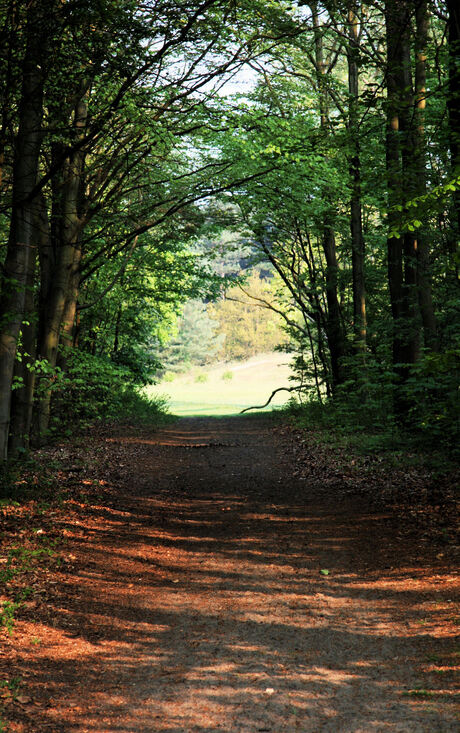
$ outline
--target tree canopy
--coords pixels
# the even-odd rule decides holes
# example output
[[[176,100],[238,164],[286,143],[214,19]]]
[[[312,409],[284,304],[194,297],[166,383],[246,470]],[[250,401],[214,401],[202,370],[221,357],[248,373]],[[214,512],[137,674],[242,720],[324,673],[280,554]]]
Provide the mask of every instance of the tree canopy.
[[[269,299],[253,292],[255,308],[271,310],[283,323],[294,352],[303,398],[347,404],[357,424],[363,415],[375,424],[389,420],[428,437],[454,445],[458,364],[458,245],[460,198],[459,9],[449,0],[322,1],[222,0],[139,2],[135,0],[32,0],[26,4],[5,0],[1,4],[0,230],[2,234],[0,319],[0,445],[3,459],[48,439],[56,411],[65,402],[64,379],[97,380],[87,360],[124,370],[126,380],[142,384],[158,370],[158,346],[188,299],[205,302],[222,294],[222,279],[233,285],[233,273],[218,273],[202,241],[222,243],[222,232],[235,231],[248,246],[252,260],[267,267],[274,279]],[[203,326],[199,306],[187,327],[192,341]],[[208,323],[208,346],[211,353],[212,329]]]

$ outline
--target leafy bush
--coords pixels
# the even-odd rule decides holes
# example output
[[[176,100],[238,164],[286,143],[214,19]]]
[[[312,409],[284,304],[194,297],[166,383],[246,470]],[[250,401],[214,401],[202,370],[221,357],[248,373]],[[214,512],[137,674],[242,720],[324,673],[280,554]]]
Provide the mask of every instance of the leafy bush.
[[[427,354],[415,367],[405,387],[408,402],[412,405],[410,419],[416,430],[416,437],[420,442],[451,451],[455,456],[460,454],[459,384],[460,368],[460,349],[451,349],[441,353],[435,353]]]
[[[145,386],[154,382],[152,375],[156,373],[161,366],[160,362],[151,354],[144,349],[140,348],[123,346],[116,352],[111,355],[111,361],[118,366],[127,369],[136,383]]]
[[[365,368],[351,357],[345,365],[348,376],[346,381],[337,387],[334,397],[320,403],[314,396],[307,394],[301,405],[291,401],[287,409],[301,427],[316,427],[354,437],[359,441],[364,450],[392,449],[404,443],[406,447],[419,448],[428,453],[438,451],[448,453],[454,458],[460,454],[459,429],[460,425],[458,409],[459,401],[458,389],[460,366],[460,350],[451,348],[443,353],[426,353],[412,369],[410,375],[404,383],[398,382],[398,376],[392,371],[368,357]],[[401,416],[398,412],[398,403],[403,403],[409,413]]]
[[[93,356],[87,353],[75,350],[67,355],[65,377],[55,395],[53,428],[57,432],[73,430],[76,426],[85,427],[100,420],[123,420],[123,419],[160,422],[166,417],[166,402],[161,399],[151,400],[141,393],[138,376],[125,366],[117,365],[107,358]]]

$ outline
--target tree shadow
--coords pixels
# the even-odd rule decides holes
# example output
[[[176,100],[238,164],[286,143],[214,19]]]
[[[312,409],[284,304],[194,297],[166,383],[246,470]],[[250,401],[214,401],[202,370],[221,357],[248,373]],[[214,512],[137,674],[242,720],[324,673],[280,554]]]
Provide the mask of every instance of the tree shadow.
[[[424,566],[408,562],[404,547],[397,553],[384,517],[350,503],[316,501],[289,475],[255,421],[199,425],[191,420],[174,429],[178,445],[155,443],[146,462],[136,466],[136,477],[148,477],[130,484],[127,471],[123,490],[114,495],[110,506],[86,508],[86,537],[75,535],[69,548],[79,561],[60,577],[62,582],[47,602],[23,612],[23,621],[34,620],[44,643],[33,656],[18,656],[16,673],[23,677],[33,704],[22,706],[17,718],[37,731],[164,733],[282,731],[457,731],[450,678],[442,681],[423,667],[430,654],[452,660],[452,637],[436,633],[440,612],[436,604],[449,602],[448,593]],[[209,435],[213,446],[184,447]],[[69,535],[76,528],[69,521],[65,527]],[[170,438],[173,427],[162,432]]]

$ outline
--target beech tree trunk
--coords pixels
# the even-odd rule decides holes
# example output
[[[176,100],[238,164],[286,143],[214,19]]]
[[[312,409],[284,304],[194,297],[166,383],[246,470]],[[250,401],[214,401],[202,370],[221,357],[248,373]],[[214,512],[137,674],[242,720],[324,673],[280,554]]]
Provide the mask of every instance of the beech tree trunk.
[[[53,369],[56,365],[58,350],[66,306],[68,306],[67,319],[72,317],[70,313],[76,306],[75,282],[79,281],[73,266],[79,267],[80,257],[80,235],[84,222],[80,217],[80,206],[82,191],[82,179],[85,154],[81,149],[71,155],[63,168],[62,183],[62,194],[56,186],[55,196],[60,196],[59,201],[53,201],[53,209],[58,220],[53,233],[56,260],[48,259],[48,265],[53,264],[53,271],[47,275],[46,279],[50,286],[43,300],[42,320],[39,332],[38,352],[41,358],[45,359]],[[38,407],[37,420],[38,442],[42,442],[46,437],[49,425],[52,388],[46,390]],[[86,124],[87,114],[86,89],[77,103],[74,113],[74,125],[76,137],[82,135]]]
[[[402,25],[399,32],[400,61],[402,65],[402,72],[399,78],[402,85],[398,91],[400,102],[400,129],[402,141],[401,148],[402,178],[402,205],[415,198],[418,192],[414,124],[415,119],[411,53],[412,19],[412,3],[407,0],[400,1]],[[416,232],[406,231],[403,238],[403,262],[404,270],[402,312],[402,321],[400,325],[403,335],[403,346],[400,361],[407,365],[400,370],[405,379],[409,373],[410,365],[415,364],[420,355],[420,325],[418,303],[417,275],[418,241]]]
[[[388,222],[390,233],[387,240],[388,256],[388,276],[393,324],[393,362],[395,371],[403,384],[407,378],[411,367],[418,359],[420,342],[419,333],[417,272],[417,235],[413,232],[403,233],[401,217],[395,207],[404,207],[406,203],[417,195],[414,137],[412,123],[414,104],[412,84],[410,46],[411,36],[411,4],[406,0],[386,0],[385,9],[387,52],[387,121],[386,154],[389,211]],[[400,401],[400,409],[404,413],[409,408]]]
[[[394,207],[400,203],[402,195],[402,186],[400,165],[399,120],[399,104],[398,89],[402,84],[397,80],[401,72],[400,67],[401,61],[397,41],[400,23],[400,19],[392,0],[386,4],[387,81],[386,138],[386,159],[388,198],[388,226],[390,233],[387,240],[388,278],[393,325],[393,364],[397,364],[400,360],[402,345],[398,324],[401,322],[402,312],[403,262],[401,239],[391,233],[397,229],[401,222],[401,218]]]
[[[34,238],[34,203],[32,193],[37,181],[38,163],[41,144],[41,132],[43,112],[43,98],[44,76],[42,60],[46,45],[43,36],[45,7],[41,1],[30,2],[28,10],[26,50],[22,68],[22,82],[18,129],[15,144],[13,170],[12,210],[8,243],[1,284],[0,315],[0,459],[7,459],[10,416],[12,380],[20,330],[24,315],[31,251],[36,245]]]
[[[341,364],[343,357],[347,354],[346,339],[343,327],[340,304],[337,291],[338,269],[335,234],[331,224],[329,215],[326,213],[324,217],[322,239],[323,250],[326,262],[326,292],[327,312],[326,331],[330,355],[332,388],[332,393],[336,386],[344,381],[344,376]],[[327,71],[324,56],[322,33],[318,11],[317,3],[310,3],[312,14],[315,45],[315,67],[318,91],[320,111],[320,122],[322,130],[327,134],[328,116],[328,101],[325,80]]]
[[[346,346],[341,316],[341,312],[339,300],[337,294],[337,282],[338,266],[336,252],[336,245],[334,233],[331,227],[326,225],[323,234],[323,246],[326,262],[326,288],[327,314],[327,321],[326,328],[331,362],[332,384],[333,389],[338,385],[344,381],[344,376],[341,362],[346,353]]]
[[[24,320],[21,330],[21,339],[19,357],[15,362],[14,377],[22,381],[22,386],[13,390],[12,397],[8,455],[12,457],[16,456],[22,452],[27,452],[29,447],[29,440],[32,416],[33,402],[35,383],[35,372],[33,368],[36,355],[36,338],[37,332],[35,318],[35,309],[34,286],[36,263],[36,249],[32,249],[30,254],[25,296]]]
[[[366,350],[367,329],[366,308],[365,273],[365,246],[363,234],[362,215],[360,142],[358,124],[359,74],[358,64],[359,58],[359,35],[358,4],[354,2],[347,13],[349,43],[347,51],[349,94],[349,124],[350,142],[352,149],[350,161],[350,174],[352,190],[350,202],[350,223],[352,258],[353,306],[354,346],[356,352],[364,355]]]
[[[428,13],[426,0],[419,0],[416,9],[416,24],[415,49],[416,55],[415,78],[415,100],[416,104],[414,126],[414,167],[416,195],[423,196],[426,192],[426,151],[425,128],[426,86],[426,52],[428,37]],[[418,300],[423,327],[425,347],[432,351],[437,350],[438,346],[437,326],[434,310],[431,286],[430,255],[427,240],[420,229],[416,231],[417,256],[417,272]]]
[[[74,346],[76,320],[78,299],[80,287],[80,278],[81,274],[80,269],[82,254],[81,246],[77,246],[74,250],[74,256],[69,281],[68,293],[63,315],[62,319],[61,336],[61,344],[68,349]],[[65,361],[65,358],[61,363],[61,368]]]
[[[448,101],[450,146],[453,176],[460,176],[460,53],[460,8],[457,0],[445,0],[448,11],[449,71],[449,86]],[[457,240],[460,236],[460,186],[456,190],[453,195],[455,212],[455,220]]]

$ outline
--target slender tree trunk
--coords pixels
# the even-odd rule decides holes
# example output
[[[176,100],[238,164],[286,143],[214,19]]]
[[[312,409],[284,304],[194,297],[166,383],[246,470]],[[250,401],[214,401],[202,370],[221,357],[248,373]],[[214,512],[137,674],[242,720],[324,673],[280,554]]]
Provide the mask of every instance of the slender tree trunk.
[[[400,78],[402,85],[399,90],[400,102],[400,128],[402,140],[401,150],[402,154],[402,180],[403,184],[402,199],[403,205],[416,197],[418,192],[414,126],[414,98],[412,80],[411,41],[411,2],[407,0],[402,3],[403,9],[403,25],[399,32],[399,41],[401,52],[402,73]],[[404,271],[402,313],[403,321],[401,325],[404,335],[402,360],[407,366],[404,370],[404,376],[409,374],[410,365],[415,364],[419,357],[420,351],[420,328],[418,302],[417,271],[418,248],[417,233],[409,231],[404,233],[403,242],[403,257]]]
[[[445,0],[448,11],[448,32],[449,54],[449,87],[448,102],[450,147],[453,175],[459,177],[460,173],[460,8],[457,0]],[[455,220],[457,240],[460,236],[460,188],[458,185],[453,195],[455,212]]]
[[[77,307],[79,294],[81,273],[80,268],[82,253],[81,246],[77,246],[74,251],[74,256],[69,281],[68,294],[62,318],[61,335],[61,341],[62,345],[67,351],[74,347],[76,325]],[[66,352],[60,356],[58,363],[61,369],[65,370],[66,360]]]
[[[43,112],[43,96],[44,76],[41,61],[44,50],[44,42],[40,31],[43,27],[43,6],[39,1],[30,3],[28,14],[26,51],[23,66],[21,98],[13,168],[13,191],[12,212],[7,252],[3,270],[0,312],[0,459],[6,460],[9,430],[12,380],[19,335],[25,306],[30,253],[35,244],[33,236],[33,217],[34,203],[30,196],[37,179],[39,153],[41,145],[41,132]]]
[[[315,45],[315,65],[317,89],[319,103],[320,117],[320,125],[322,129],[326,129],[328,122],[328,113],[327,94],[325,82],[326,74],[326,67],[324,59],[324,55],[323,40],[317,2],[311,2],[310,6],[312,13],[313,26]]]
[[[339,299],[337,294],[338,266],[335,235],[330,220],[329,214],[326,213],[324,217],[322,237],[322,243],[326,264],[326,286],[327,318],[326,331],[330,355],[332,386],[332,392],[334,388],[345,380],[341,365],[343,358],[346,354],[346,340],[343,328]],[[317,3],[310,3],[312,14],[315,45],[315,62],[320,111],[320,122],[323,132],[327,135],[328,115],[328,101],[325,81],[326,75],[326,67],[324,59],[323,42]]]
[[[366,308],[365,273],[365,249],[362,220],[361,181],[361,166],[358,118],[359,80],[358,62],[359,58],[359,36],[358,3],[353,3],[348,12],[348,22],[349,44],[347,52],[349,91],[349,124],[350,142],[352,149],[350,161],[350,173],[352,192],[350,203],[350,220],[352,259],[353,300],[354,345],[356,353],[364,355],[366,351],[367,327]]]
[[[416,103],[414,136],[415,182],[417,196],[423,196],[426,192],[426,153],[425,130],[426,84],[426,50],[428,38],[428,13],[426,0],[420,0],[416,8],[416,37],[415,98]],[[432,297],[430,265],[430,254],[427,240],[419,229],[416,234],[417,254],[417,274],[418,300],[423,327],[425,347],[431,350],[437,350],[438,346],[437,328]]]
[[[400,161],[399,126],[399,99],[398,90],[402,84],[397,80],[401,73],[401,61],[398,40],[401,20],[399,11],[397,12],[394,0],[387,0],[385,7],[386,23],[387,65],[386,151],[386,160],[388,195],[388,226],[390,233],[387,240],[388,272],[388,278],[393,325],[393,365],[401,362],[402,341],[399,326],[402,316],[403,264],[402,238],[391,234],[401,225],[401,219],[395,208],[402,200],[402,187]]]
[[[416,195],[414,155],[414,140],[411,118],[413,107],[410,47],[411,30],[410,13],[410,3],[406,0],[386,0],[385,9],[387,48],[387,123],[386,154],[389,210],[388,221],[390,232],[387,242],[388,252],[388,275],[393,324],[393,365],[402,383],[408,378],[410,366],[417,360],[419,352],[418,297],[417,290],[417,239],[413,232],[402,233],[401,218],[395,206],[404,207],[405,203]],[[400,400],[401,413],[407,412],[407,406]]]
[[[113,348],[113,354],[115,354],[119,351],[120,331],[121,322],[122,314],[122,304],[120,303],[118,307],[115,325],[115,330]]]
[[[14,376],[21,380],[22,386],[13,390],[12,396],[9,447],[8,452],[9,456],[14,457],[21,453],[28,451],[32,414],[35,383],[35,372],[33,368],[36,354],[36,340],[37,332],[35,299],[34,294],[35,274],[37,257],[35,248],[30,254],[27,278],[24,317],[24,321],[21,331],[20,357],[15,364]],[[39,231],[36,238],[40,236]]]
[[[5,68],[2,84],[0,123],[0,190],[3,185],[3,173],[5,162],[5,152],[11,133],[11,111],[13,106],[12,99],[15,89],[15,82],[13,70],[14,64],[14,57],[18,50],[18,46],[17,27],[18,23],[17,18],[18,12],[16,0],[9,0],[8,5],[3,12],[4,27],[3,32],[0,37],[0,42],[4,50]]]
[[[50,251],[50,230],[46,202],[41,192],[35,200],[34,219],[34,235],[37,247],[31,251],[31,257],[29,265],[25,310],[25,322],[22,330],[21,361],[17,362],[19,369],[17,376],[23,377],[24,387],[13,392],[13,396],[11,412],[11,431],[9,451],[12,455],[29,449],[36,380],[35,370],[30,368],[36,358],[37,334],[37,307],[34,294],[35,275],[37,256]]]
[[[346,353],[346,347],[342,324],[340,305],[337,294],[337,282],[338,266],[336,254],[336,246],[334,233],[331,227],[326,224],[323,234],[323,246],[326,262],[326,281],[327,323],[326,328],[331,362],[332,384],[333,389],[344,381],[344,376],[341,362]]]

